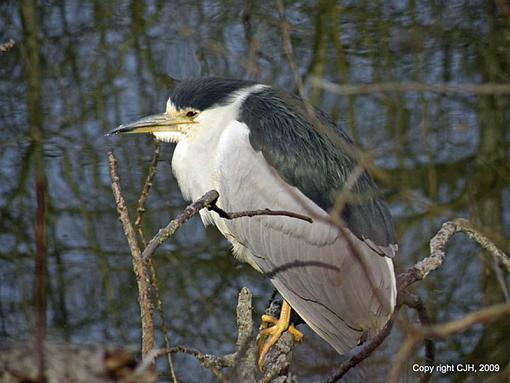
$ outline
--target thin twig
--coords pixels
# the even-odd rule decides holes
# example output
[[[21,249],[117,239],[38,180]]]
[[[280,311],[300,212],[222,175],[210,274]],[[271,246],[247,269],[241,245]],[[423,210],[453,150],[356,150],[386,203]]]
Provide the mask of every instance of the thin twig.
[[[422,340],[428,338],[444,338],[453,334],[464,331],[475,324],[491,322],[505,316],[510,316],[510,303],[502,303],[485,308],[473,313],[467,314],[463,318],[446,323],[423,327],[422,329],[414,328],[412,329],[396,357],[388,381],[391,383],[396,383],[405,364],[418,343]]]
[[[402,369],[416,347],[417,342],[418,343],[419,339],[416,335],[412,335],[407,337],[393,361],[392,368],[389,375],[388,380],[389,383],[397,383],[399,377]]]
[[[482,96],[489,95],[506,95],[510,94],[510,84],[487,83],[483,84],[464,84],[446,83],[426,84],[418,82],[395,82],[349,85],[339,85],[320,78],[315,78],[312,82],[314,85],[333,93],[346,96],[359,95],[370,95],[376,93],[401,92],[422,92],[445,93],[467,95],[478,95]]]
[[[255,78],[259,76],[260,71],[258,67],[259,63],[258,57],[258,53],[259,45],[256,39],[257,35],[254,31],[253,24],[254,9],[255,1],[253,0],[246,0],[242,11],[241,16],[244,32],[244,36],[246,41],[246,45],[248,49],[248,55],[246,65],[247,72]]]
[[[220,208],[215,204],[219,197],[217,190],[211,190],[206,193],[200,198],[189,206],[173,220],[169,222],[165,228],[161,229],[151,240],[143,252],[142,256],[144,260],[151,256],[155,251],[165,240],[171,236],[185,223],[202,209],[205,208],[217,212],[222,218],[229,219],[235,219],[243,217],[250,217],[262,215],[279,216],[286,216],[310,222],[314,222],[311,218],[300,214],[287,211],[276,211],[268,209],[234,212],[226,212]]]
[[[168,350],[163,350],[160,355],[167,353],[184,353],[195,357],[200,363],[203,367],[210,370],[216,377],[220,382],[225,383],[230,382],[226,377],[221,371],[222,368],[229,367],[230,365],[224,358],[209,354],[205,354],[196,349],[185,346],[180,345],[171,348]]]
[[[333,373],[332,375],[325,380],[325,383],[331,383],[336,382],[344,376],[349,370],[357,365],[372,354],[373,351],[379,347],[388,336],[392,329],[395,320],[398,315],[399,308],[396,308],[393,313],[390,319],[379,333],[362,346],[361,350],[342,363]]]
[[[166,324],[166,320],[162,305],[161,297],[159,289],[158,278],[157,270],[156,269],[151,258],[147,259],[147,264],[150,270],[151,274],[151,281],[152,287],[154,291],[154,295],[156,300],[156,308],[159,314],[161,322],[161,328],[163,335],[165,346],[168,350],[171,346],[168,327]],[[172,383],[178,383],[177,377],[175,371],[173,364],[172,357],[171,353],[167,353],[167,361],[171,378],[172,378]]]
[[[142,228],[143,215],[145,211],[145,203],[149,195],[152,186],[152,182],[156,174],[160,153],[160,142],[157,140],[155,140],[155,145],[151,162],[147,176],[145,181],[144,186],[138,201],[137,216],[135,222],[135,226],[137,230],[141,240],[144,248],[146,247],[146,243],[144,234]]]
[[[181,345],[160,350],[153,356],[155,358],[160,357],[168,353],[183,353],[194,356],[204,367],[212,371],[219,380],[223,382],[229,378],[219,371],[225,368],[234,367],[232,374],[234,380],[246,383],[254,383],[257,374],[256,351],[255,339],[253,335],[252,300],[252,294],[248,288],[243,287],[240,292],[236,311],[238,334],[236,345],[236,351],[230,354],[219,356],[203,353],[197,349]],[[294,338],[289,333],[285,333],[270,351],[266,357],[264,367],[267,372],[260,382],[268,382],[289,366],[291,353],[294,343]]]
[[[285,53],[287,57],[287,61],[289,65],[296,84],[299,96],[305,101],[304,88],[303,82],[298,72],[298,69],[294,57],[293,48],[290,36],[289,25],[285,15],[285,8],[283,0],[277,0],[276,4],[280,20],[280,29],[282,37],[283,43],[283,48]]]
[[[352,170],[348,176],[342,188],[335,198],[334,204],[330,215],[334,217],[341,217],[343,210],[351,197],[354,195],[353,190],[354,187],[358,182],[365,171],[365,169],[362,164],[358,163]]]
[[[150,353],[154,346],[154,327],[152,313],[152,308],[150,290],[150,278],[145,264],[142,258],[141,252],[136,239],[136,233],[131,223],[126,203],[122,195],[119,176],[117,170],[117,161],[112,151],[108,151],[108,158],[112,183],[112,188],[120,220],[131,252],[134,271],[137,283],[139,295],[139,303],[141,316],[142,330],[142,354],[144,357]]]
[[[483,234],[475,228],[471,222],[465,219],[457,219],[453,221],[455,225],[456,232],[462,231],[468,235],[471,239],[475,241],[503,264],[510,273],[510,257],[502,251],[489,239]]]
[[[398,316],[400,308],[404,304],[416,310],[422,325],[429,325],[430,321],[420,298],[416,295],[405,292],[400,292],[395,309],[391,317],[382,330],[374,337],[362,346],[360,350],[346,360],[334,371],[332,375],[325,380],[324,383],[332,383],[336,382],[344,376],[349,370],[357,365],[370,356],[384,341],[389,335]],[[431,340],[425,338],[426,354],[426,361],[427,365],[433,365],[434,361],[434,345]]]
[[[421,298],[417,295],[410,293],[406,291],[401,291],[398,297],[399,304],[404,304],[410,308],[416,310],[420,323],[422,327],[426,327],[431,325],[430,319],[424,304]],[[424,338],[425,352],[425,365],[429,366],[433,366],[435,361],[435,345],[433,339],[426,337]],[[426,373],[421,376],[420,382],[425,383],[429,381],[431,377],[431,374]]]
[[[256,349],[253,334],[253,324],[252,311],[253,311],[251,291],[248,288],[244,287],[240,290],[236,312],[238,333],[236,345],[236,351],[230,354],[219,356],[203,353],[197,349],[181,345],[161,350],[154,356],[156,358],[171,353],[183,353],[194,356],[201,364],[205,368],[209,369],[220,381],[225,382],[229,380],[221,371],[223,368],[234,367],[240,381],[248,383],[254,383],[256,374]]]
[[[510,258],[502,251],[498,248],[484,235],[475,229],[471,223],[465,219],[456,219],[456,220],[445,222],[430,242],[430,256],[421,261],[404,273],[398,276],[398,289],[401,290],[414,283],[425,278],[430,272],[442,265],[445,257],[445,252],[444,247],[448,240],[455,234],[461,231],[466,233],[469,237],[477,242],[493,256],[497,259],[510,271]]]
[[[314,128],[334,143],[337,148],[341,149],[347,154],[357,161],[357,165],[352,170],[342,189],[336,199],[333,209],[333,214],[330,214],[325,220],[337,227],[340,233],[344,238],[350,251],[358,261],[382,308],[391,310],[385,302],[385,300],[380,290],[375,283],[364,258],[359,252],[348,234],[340,214],[347,201],[347,197],[352,195],[351,190],[358,180],[364,173],[366,169],[371,168],[370,157],[361,153],[361,152],[341,139],[335,134],[331,133],[318,118],[314,109],[306,100],[303,81],[298,72],[296,63],[294,58],[293,49],[289,28],[289,24],[285,14],[285,8],[283,0],[278,0],[277,5],[280,21],[280,26],[283,42],[283,47],[297,87],[299,95],[303,100],[305,109],[310,120]],[[312,217],[322,219],[314,216],[318,215],[313,213]],[[306,202],[303,207],[306,209]]]
[[[446,323],[429,326],[417,329],[417,332],[421,338],[444,338],[453,334],[464,331],[469,328],[474,324],[491,322],[501,317],[510,315],[510,303],[500,303],[502,304],[497,304],[466,315],[460,319]]]
[[[244,211],[234,212],[227,212],[220,208],[215,204],[208,207],[209,210],[214,211],[219,214],[221,218],[230,219],[228,220],[244,217],[251,217],[263,215],[270,216],[285,216],[302,220],[313,224],[313,219],[307,216],[301,214],[295,213],[289,211],[277,210],[264,209]]]
[[[185,223],[202,209],[211,205],[220,197],[216,190],[211,190],[204,194],[203,196],[193,203],[185,208],[183,212],[179,214],[176,218],[169,222],[166,227],[162,228],[158,232],[149,242],[142,255],[143,260],[146,260],[153,255],[157,248],[167,239],[171,236]]]
[[[47,251],[48,248],[47,243],[47,191],[46,180],[43,174],[38,174],[36,181],[36,198],[37,202],[36,213],[36,243],[35,266],[35,287],[34,291],[36,311],[36,326],[35,347],[36,351],[38,372],[37,383],[44,383],[47,381],[45,356],[44,347],[46,339],[46,285]]]
[[[342,139],[332,130],[327,128],[317,115],[316,111],[311,103],[307,102],[303,80],[299,73],[297,64],[294,57],[293,46],[290,33],[290,26],[285,13],[285,5],[283,0],[277,0],[276,3],[279,17],[283,48],[296,85],[298,94],[303,101],[303,105],[307,115],[314,129],[324,136],[329,138],[334,145],[356,160],[363,156],[362,152],[353,146],[348,144]],[[371,169],[375,166],[372,164],[364,164],[366,169]]]
[[[145,210],[145,203],[149,196],[151,189],[153,180],[156,175],[160,152],[160,142],[156,140],[152,158],[144,185],[138,201],[137,214],[135,222],[135,227],[137,230],[144,249],[147,246],[142,226],[143,217]],[[159,288],[156,268],[154,266],[151,259],[149,259],[146,266],[147,266],[150,272],[150,279],[156,302],[156,308],[160,317],[163,336],[166,348],[171,348],[168,328],[163,310]],[[178,383],[172,360],[171,353],[167,353],[167,360],[170,374],[173,383]],[[152,362],[145,360],[145,363],[153,364]]]
[[[392,322],[396,317],[396,313],[400,305],[404,303],[411,307],[416,309],[422,325],[426,325],[429,321],[423,305],[416,301],[402,299],[407,294],[404,290],[412,284],[425,278],[429,273],[442,265],[445,257],[445,253],[444,248],[449,239],[457,232],[462,231],[488,251],[497,259],[498,259],[508,268],[509,259],[507,255],[499,249],[485,236],[475,229],[471,223],[464,219],[458,219],[444,223],[442,227],[430,241],[431,256],[427,257],[403,273],[397,276],[398,304],[395,312],[392,317]],[[350,358],[341,365],[326,382],[335,382],[343,376],[350,369],[369,356],[389,334],[387,326],[375,337],[358,353]],[[410,336],[411,341],[407,340],[403,345],[398,355],[395,364],[398,371],[393,373],[399,375],[404,362],[400,358],[404,358],[407,360],[419,341],[425,339],[426,362],[432,365],[434,357],[434,346],[432,340],[433,336],[424,335],[416,339]],[[437,328],[435,327],[425,326],[424,328]],[[374,342],[375,347],[372,347]]]
[[[456,233],[462,231],[488,251],[496,259],[500,260],[503,265],[510,271],[510,260],[506,254],[499,249],[485,236],[475,229],[471,223],[464,219],[457,219],[443,224],[441,228],[430,241],[430,256],[421,261],[404,273],[398,275],[398,291],[402,291],[412,284],[423,279],[432,271],[441,266],[445,258],[445,252],[444,248],[449,239]],[[410,329],[410,334],[397,355],[389,378],[389,382],[396,382],[406,362],[415,348],[417,343],[423,339],[439,337],[444,337],[456,332],[462,331],[475,323],[480,323],[493,320],[500,316],[510,314],[510,303],[498,305],[466,315],[462,319],[445,324],[425,327],[421,329]]]

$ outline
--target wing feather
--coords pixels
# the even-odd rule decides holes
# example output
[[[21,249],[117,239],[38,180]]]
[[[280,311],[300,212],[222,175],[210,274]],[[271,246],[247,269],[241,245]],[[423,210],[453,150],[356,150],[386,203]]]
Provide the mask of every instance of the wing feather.
[[[352,254],[347,241],[333,225],[317,219],[310,223],[295,218],[274,216],[245,217],[233,220],[224,220],[214,213],[207,211],[205,219],[212,220],[237,249],[245,249],[247,260],[268,276],[282,295],[300,315],[310,327],[341,353],[345,352],[355,346],[365,333],[372,334],[383,326],[391,313],[395,303],[395,281],[392,261],[386,257],[382,257],[354,234],[348,234],[349,239],[357,249],[356,254]],[[216,161],[218,170],[217,181],[220,197],[218,203],[220,207],[228,211],[253,210],[266,208],[290,211],[310,216],[328,218],[327,212],[293,186],[289,186],[268,163],[262,154],[252,148],[249,138],[250,131],[244,123],[235,121],[225,128],[220,140]],[[379,289],[381,300],[375,294],[372,284],[366,277],[367,272],[375,286]]]
[[[296,187],[325,211],[331,210],[339,193],[357,165],[359,153],[346,133],[338,127],[320,110],[315,109],[315,118],[310,117],[307,106],[300,98],[275,88],[267,87],[259,91],[251,93],[242,104],[241,120],[246,123],[250,130],[250,143],[256,150],[261,152],[264,157],[287,183]],[[341,213],[341,218],[352,233],[370,244],[376,252],[384,256],[394,256],[396,252],[394,233],[390,215],[386,206],[379,198],[379,193],[375,184],[365,170],[353,184],[349,194],[349,198]]]

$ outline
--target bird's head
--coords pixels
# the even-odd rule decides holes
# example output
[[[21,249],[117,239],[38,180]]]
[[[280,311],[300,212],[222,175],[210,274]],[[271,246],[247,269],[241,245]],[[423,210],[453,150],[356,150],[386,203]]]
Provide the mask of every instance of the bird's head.
[[[106,135],[129,133],[153,133],[157,139],[168,142],[178,142],[182,139],[205,127],[221,123],[227,123],[236,118],[239,107],[239,99],[236,95],[241,90],[256,84],[249,81],[219,78],[207,78],[181,81],[176,87],[167,102],[165,113],[148,116],[134,122],[121,125],[111,131]]]

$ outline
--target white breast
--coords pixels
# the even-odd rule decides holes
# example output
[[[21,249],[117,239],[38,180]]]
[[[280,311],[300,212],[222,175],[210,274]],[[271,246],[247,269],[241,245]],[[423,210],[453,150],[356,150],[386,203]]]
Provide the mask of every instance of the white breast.
[[[179,141],[175,149],[172,161],[172,167],[182,193],[185,199],[195,201],[208,191],[213,189],[218,191],[222,190],[225,175],[223,171],[221,143],[229,129],[223,129],[219,126],[210,126],[200,134],[196,134]],[[226,222],[215,213],[203,209],[199,212],[205,226],[214,224],[233,246],[233,253],[240,261],[248,263],[257,270],[262,271],[255,263],[247,247],[237,240],[237,235],[233,234]],[[217,203],[219,207],[228,210],[228,196],[221,194]],[[230,176],[236,177],[237,173]]]
[[[208,130],[207,133],[195,138],[190,139],[186,138],[181,140],[176,146],[172,160],[172,168],[177,180],[183,196],[186,200],[195,200],[199,198],[208,191],[217,188],[216,175],[218,170],[217,165],[214,159],[216,151],[216,147],[221,131],[217,130]]]

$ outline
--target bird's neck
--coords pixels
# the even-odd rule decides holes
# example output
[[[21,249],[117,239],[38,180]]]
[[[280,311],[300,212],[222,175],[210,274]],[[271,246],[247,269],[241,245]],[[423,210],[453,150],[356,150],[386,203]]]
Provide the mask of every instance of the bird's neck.
[[[236,92],[231,102],[225,105],[221,105],[202,111],[196,119],[197,123],[193,125],[183,138],[179,139],[172,161],[172,167],[184,198],[194,201],[211,189],[218,189],[218,152],[220,139],[226,128],[237,119],[243,102],[252,93],[264,89],[266,85],[253,85]]]
[[[172,160],[172,168],[177,180],[183,196],[187,200],[195,200],[199,198],[208,191],[217,188],[215,180],[217,171],[215,158],[217,145],[223,130],[222,126],[214,125],[206,127],[202,126],[203,129],[198,130],[180,140],[176,146]]]

